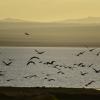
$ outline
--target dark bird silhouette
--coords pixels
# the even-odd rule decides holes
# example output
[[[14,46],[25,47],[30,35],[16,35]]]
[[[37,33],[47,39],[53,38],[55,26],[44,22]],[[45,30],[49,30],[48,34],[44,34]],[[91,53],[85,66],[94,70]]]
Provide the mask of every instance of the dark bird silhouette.
[[[90,85],[96,81],[90,81],[89,83],[85,84],[86,87]]]
[[[83,64],[83,63],[79,63],[78,66],[84,65]]]
[[[100,70],[96,70],[95,68],[91,68],[96,72],[94,73],[100,73]]]
[[[86,66],[82,63],[79,63],[78,66],[80,67],[84,67]]]
[[[34,56],[29,59],[29,60],[36,59],[41,59],[38,57]]]
[[[76,56],[79,56],[84,54],[86,52],[84,51],[83,52],[79,52]]]
[[[55,79],[48,79],[48,81],[55,81]]]
[[[79,66],[81,67],[85,67],[84,63],[83,65]]]
[[[64,72],[60,71],[56,73],[60,74],[66,74]]]
[[[94,48],[92,49],[88,50],[91,52],[95,50]]]
[[[4,76],[4,72],[6,71],[0,71],[0,76]]]
[[[99,52],[95,55],[99,56],[100,54],[100,52]]]
[[[25,32],[24,34],[28,36],[29,35],[31,35],[29,33]]]
[[[80,72],[82,76],[84,76],[89,73],[85,72],[81,72],[83,71]]]
[[[73,64],[75,66],[78,64]]]
[[[4,76],[4,72],[6,71],[0,71],[0,76]]]
[[[0,73],[0,76],[4,76],[4,74],[2,73]]]
[[[43,63],[48,65],[49,64],[53,65],[51,64],[55,64],[53,63],[57,61],[50,61],[52,62],[50,62]]]
[[[91,67],[93,64],[91,64],[87,67]]]
[[[46,76],[44,79],[48,79]]]
[[[28,61],[27,63],[27,67],[29,64],[34,64],[36,63],[32,61]]]
[[[73,67],[69,66],[66,67],[73,70]]]
[[[7,81],[7,82],[15,80],[13,79],[9,79],[5,81]]]
[[[41,52],[35,49],[34,51],[38,54],[42,54],[46,52],[44,51]]]
[[[28,78],[39,77],[36,75],[28,75],[30,76],[26,76],[23,78]]]
[[[9,62],[2,61],[6,66],[9,66],[13,63],[11,61]]]
[[[0,71],[0,73],[1,73],[5,71]]]
[[[63,67],[63,65],[59,65],[59,67]]]

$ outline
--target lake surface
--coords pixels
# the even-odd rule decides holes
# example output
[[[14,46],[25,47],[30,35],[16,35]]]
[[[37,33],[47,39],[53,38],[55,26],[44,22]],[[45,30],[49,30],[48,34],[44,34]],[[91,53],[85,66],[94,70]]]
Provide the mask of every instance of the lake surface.
[[[89,47],[0,47],[0,86],[6,86],[17,87],[56,87],[75,88],[100,88],[100,48],[94,47],[95,48]]]
[[[24,24],[12,23],[13,24],[7,23],[0,23],[0,45],[3,46],[86,46],[84,45],[91,46],[100,46],[100,25],[76,25],[58,24],[28,24],[22,23]],[[29,35],[25,35],[24,33],[26,32],[30,34]]]

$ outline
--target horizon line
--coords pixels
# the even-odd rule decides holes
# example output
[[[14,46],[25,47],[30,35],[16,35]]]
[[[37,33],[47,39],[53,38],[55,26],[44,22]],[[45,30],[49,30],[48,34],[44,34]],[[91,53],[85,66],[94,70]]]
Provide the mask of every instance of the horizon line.
[[[55,22],[67,21],[74,20],[79,20],[83,19],[96,18],[100,18],[100,15],[99,17],[97,16],[86,16],[88,17],[83,17],[79,18],[81,17],[77,18],[71,18],[59,19],[55,20],[57,19],[53,20],[35,20],[23,18],[9,17],[0,18],[0,21],[3,21],[8,19],[9,20],[19,20],[25,22],[23,21],[28,22],[35,22],[44,23],[42,22],[46,23],[50,22],[48,23],[52,22],[50,23]]]

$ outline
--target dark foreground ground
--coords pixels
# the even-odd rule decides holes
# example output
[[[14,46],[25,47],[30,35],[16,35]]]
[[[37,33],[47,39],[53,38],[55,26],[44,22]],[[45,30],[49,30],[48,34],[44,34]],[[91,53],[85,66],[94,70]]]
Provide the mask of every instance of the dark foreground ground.
[[[0,100],[100,100],[100,91],[95,90],[91,89],[80,89],[64,88],[20,88],[16,87],[18,88],[12,87],[0,87]]]

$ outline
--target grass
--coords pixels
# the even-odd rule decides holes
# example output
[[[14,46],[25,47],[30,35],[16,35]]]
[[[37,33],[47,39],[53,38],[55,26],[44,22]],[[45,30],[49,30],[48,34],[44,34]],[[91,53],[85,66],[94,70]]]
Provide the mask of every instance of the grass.
[[[99,91],[92,89],[85,89],[79,88],[81,89],[77,88],[79,89],[75,88],[28,88],[12,87],[0,87],[0,100],[98,100],[99,97],[100,99],[100,91]]]

